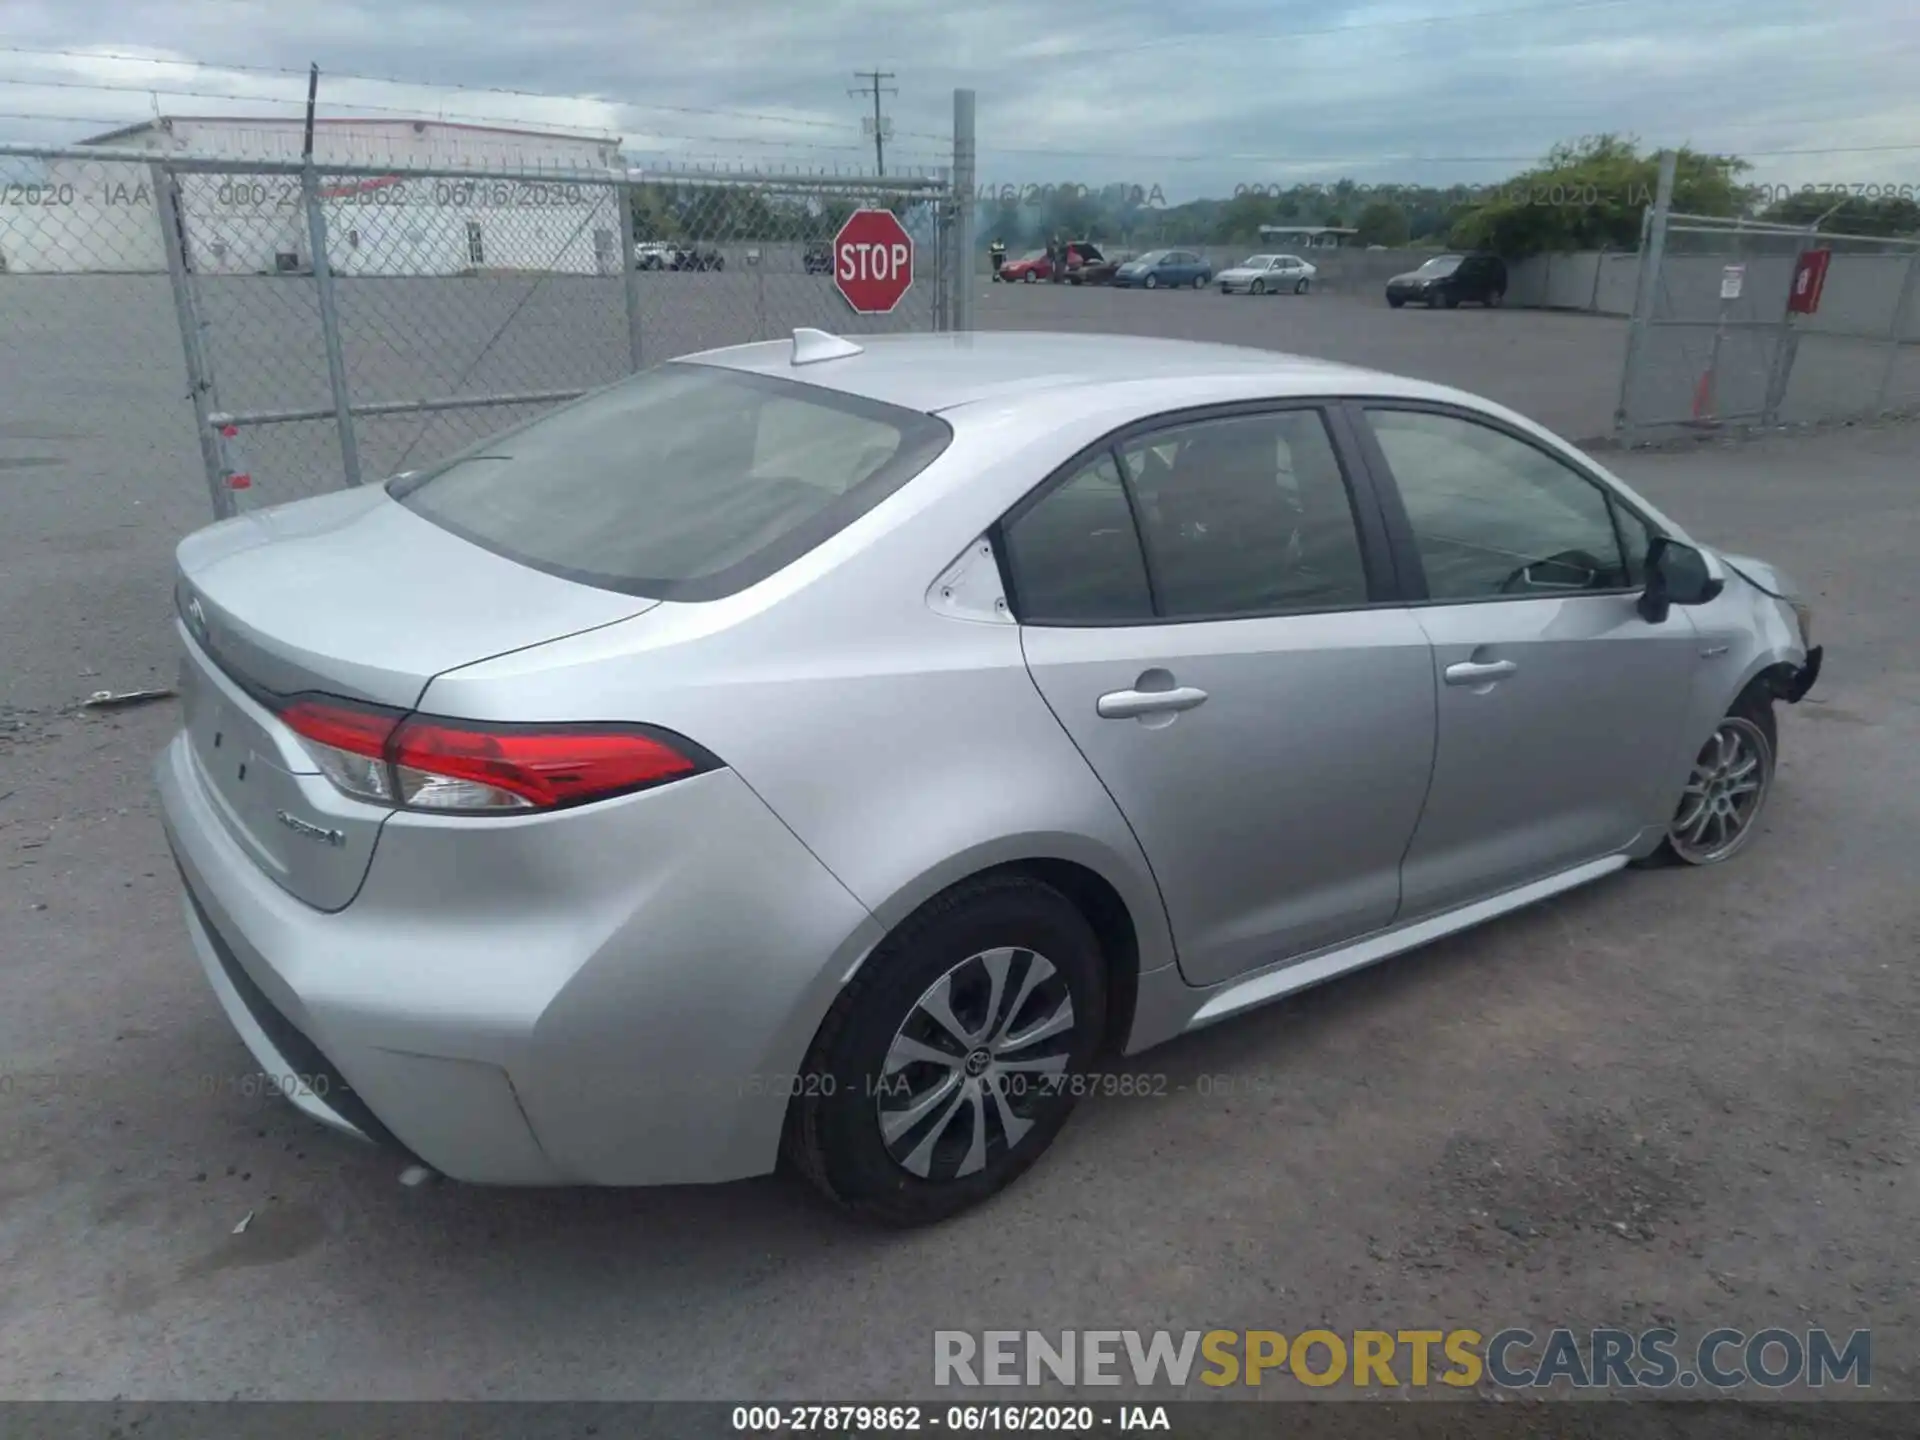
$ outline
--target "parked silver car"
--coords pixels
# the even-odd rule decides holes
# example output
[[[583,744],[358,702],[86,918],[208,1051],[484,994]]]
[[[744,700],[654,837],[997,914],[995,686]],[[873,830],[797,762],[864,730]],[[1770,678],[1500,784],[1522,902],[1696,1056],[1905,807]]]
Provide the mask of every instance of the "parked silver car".
[[[546,414],[428,470],[214,524],[179,545],[177,599],[187,723],[156,764],[167,832],[184,878],[188,929],[215,994],[260,1065],[307,1114],[469,1182],[615,1185],[722,1181],[772,1170],[782,1152],[836,1201],[890,1224],[944,1217],[1002,1188],[1049,1146],[1104,1051],[1133,1052],[1644,860],[1721,861],[1750,841],[1775,777],[1774,702],[1798,700],[1820,669],[1807,609],[1767,565],[1704,548],[1589,458],[1512,412],[1441,386],[1267,352],[1106,335],[798,335],[671,362]]]
[[[1237,265],[1220,272],[1216,278],[1222,294],[1238,292],[1259,295],[1269,293],[1306,294],[1317,271],[1316,267],[1297,256],[1280,254],[1262,254],[1248,257]]]

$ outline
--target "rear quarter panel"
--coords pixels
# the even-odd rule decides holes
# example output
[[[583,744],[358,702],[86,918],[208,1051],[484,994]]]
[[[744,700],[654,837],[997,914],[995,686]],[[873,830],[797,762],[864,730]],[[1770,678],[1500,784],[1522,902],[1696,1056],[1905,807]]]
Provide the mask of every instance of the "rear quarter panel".
[[[1173,963],[1172,943],[1149,867],[1119,810],[1040,697],[1027,671],[1017,625],[936,613],[928,588],[1001,512],[1057,464],[1132,415],[1126,400],[1041,424],[1024,419],[1032,406],[979,404],[930,471],[815,551],[749,591],[706,604],[667,604],[623,624],[450,672],[432,681],[422,708],[484,719],[640,719],[683,733],[713,751],[742,778],[880,923],[891,928],[938,891],[983,868],[1030,857],[1073,860],[1104,876],[1125,902],[1136,926],[1142,971]],[[827,956],[767,956],[768,964],[817,967]]]

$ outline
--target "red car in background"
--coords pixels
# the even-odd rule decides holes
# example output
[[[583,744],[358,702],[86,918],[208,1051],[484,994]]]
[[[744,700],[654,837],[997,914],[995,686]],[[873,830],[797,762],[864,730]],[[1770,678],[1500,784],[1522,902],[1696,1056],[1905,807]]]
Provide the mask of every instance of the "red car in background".
[[[1030,251],[1002,266],[997,278],[1008,283],[1022,282],[1051,281],[1054,277],[1054,265],[1043,248]],[[1062,270],[1063,275],[1088,262],[1098,262],[1101,257],[1096,249],[1089,241],[1068,242],[1066,249],[1066,263]]]
[[[1030,251],[1017,258],[1007,262],[1001,267],[997,279],[1010,283],[1018,281],[1032,282],[1050,278],[1053,267],[1044,248]]]

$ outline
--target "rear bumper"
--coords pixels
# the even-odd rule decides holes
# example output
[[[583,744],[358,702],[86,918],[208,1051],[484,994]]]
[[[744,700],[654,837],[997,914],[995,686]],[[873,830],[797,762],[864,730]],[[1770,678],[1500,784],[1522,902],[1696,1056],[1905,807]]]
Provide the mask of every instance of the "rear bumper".
[[[188,933],[215,995],[269,1083],[309,1116],[351,1136],[387,1144],[458,1180],[511,1185],[706,1183],[771,1170],[793,1078],[841,980],[880,934],[877,923],[729,770],[560,815],[460,825],[441,817],[399,815],[385,825],[363,892],[342,912],[318,912],[282,890],[231,839],[214,813],[186,743],[176,737],[155,766],[165,827],[184,880]]]

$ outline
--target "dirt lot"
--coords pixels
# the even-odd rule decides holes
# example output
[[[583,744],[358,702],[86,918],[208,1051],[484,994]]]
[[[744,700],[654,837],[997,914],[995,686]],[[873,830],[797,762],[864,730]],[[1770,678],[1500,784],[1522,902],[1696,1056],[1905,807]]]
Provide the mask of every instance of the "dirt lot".
[[[1703,873],[1632,873],[1140,1058],[1129,1069],[1168,1076],[1165,1096],[1088,1103],[1046,1161],[998,1204],[935,1231],[901,1236],[851,1230],[781,1178],[694,1192],[591,1193],[400,1187],[389,1161],[320,1132],[279,1101],[242,1094],[250,1066],[188,952],[146,769],[176,719],[167,704],[104,719],[70,709],[89,690],[166,678],[165,555],[205,503],[175,415],[176,377],[102,364],[102,402],[79,414],[52,355],[30,387],[0,390],[0,935],[0,1397],[822,1397],[931,1395],[934,1329],[1552,1327],[1872,1327],[1875,1394],[1920,1399],[1915,1347],[1920,991],[1920,799],[1911,768],[1920,729],[1920,608],[1911,566],[1914,430],[1881,428],[1616,460],[1621,472],[1706,538],[1773,559],[1814,592],[1829,669],[1814,697],[1782,718],[1783,770],[1766,835],[1733,865]],[[1619,327],[1582,316],[1401,312],[1339,301],[1051,292],[989,293],[983,320],[1064,328],[1141,328],[1279,345],[1461,381],[1581,434],[1609,410]]]

